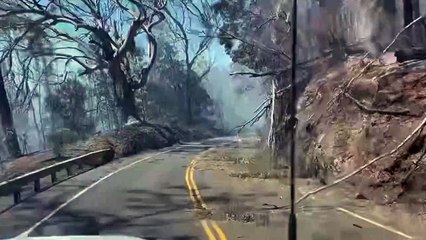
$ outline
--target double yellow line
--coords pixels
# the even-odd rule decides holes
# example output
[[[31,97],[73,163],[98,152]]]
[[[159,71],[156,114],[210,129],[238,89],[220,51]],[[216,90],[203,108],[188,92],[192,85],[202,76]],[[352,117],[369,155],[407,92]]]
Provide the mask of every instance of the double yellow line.
[[[202,209],[207,210],[207,206],[201,197],[199,190],[195,182],[194,177],[194,167],[197,161],[194,158],[189,165],[186,170],[185,177],[186,182],[189,193],[189,196],[193,204],[195,209]],[[209,240],[228,240],[224,232],[216,222],[212,220],[206,220],[201,220],[201,224]]]

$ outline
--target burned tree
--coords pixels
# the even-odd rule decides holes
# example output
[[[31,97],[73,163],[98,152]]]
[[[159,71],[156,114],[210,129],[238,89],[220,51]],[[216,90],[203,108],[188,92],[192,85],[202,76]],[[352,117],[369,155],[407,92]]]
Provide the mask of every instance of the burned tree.
[[[289,102],[286,100],[288,92],[284,89],[289,85],[289,79],[285,71],[280,71],[287,67],[290,62],[290,58],[287,52],[289,45],[285,43],[288,40],[290,27],[287,14],[283,9],[276,9],[277,1],[267,1],[261,2],[251,1],[248,6],[245,1],[220,1],[213,6],[222,19],[222,24],[218,30],[218,34],[221,42],[234,61],[246,66],[256,72],[265,72],[260,74],[254,73],[248,76],[257,77],[264,77],[270,81],[271,90],[270,93],[271,97],[264,102],[259,108],[254,118],[239,126],[240,128],[260,119],[261,115],[269,113],[270,127],[268,141],[268,146],[272,151],[276,165],[284,158],[287,147],[288,128],[286,126],[289,110],[288,106]],[[240,74],[251,74],[249,73],[237,73]]]
[[[9,155],[14,158],[19,157],[21,153],[17,136],[14,126],[12,113],[9,102],[6,92],[3,75],[0,66],[0,122],[2,129],[4,138],[2,144],[5,145]]]
[[[0,3],[0,19],[15,18],[25,18],[32,24],[27,24],[27,28],[21,30],[20,34],[9,47],[11,51],[30,51],[34,57],[49,57],[51,61],[61,61],[67,66],[74,64],[83,69],[79,75],[91,74],[97,71],[107,71],[112,81],[117,106],[120,110],[123,121],[127,121],[128,117],[132,116],[139,120],[141,120],[135,104],[134,95],[137,90],[145,86],[151,69],[155,61],[157,53],[157,42],[153,32],[154,27],[164,20],[164,15],[162,11],[166,5],[165,0],[147,1],[141,0],[123,1],[117,0],[113,1],[99,0],[94,1],[82,0],[75,1],[67,0],[56,0],[44,2],[29,0],[16,1],[12,0],[5,0]],[[148,44],[147,49],[147,64],[141,69],[133,69],[130,63],[132,59],[136,58],[136,38],[140,35],[145,35]],[[34,48],[31,40],[24,37],[33,33],[35,29],[39,32],[43,32],[43,39],[52,45]]]

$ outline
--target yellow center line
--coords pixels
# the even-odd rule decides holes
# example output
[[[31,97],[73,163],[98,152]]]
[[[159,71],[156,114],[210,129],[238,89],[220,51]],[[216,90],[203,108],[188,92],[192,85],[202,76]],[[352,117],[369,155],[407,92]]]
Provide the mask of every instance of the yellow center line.
[[[195,159],[193,160],[192,160],[188,167],[187,167],[185,175],[185,179],[189,193],[190,198],[196,208],[201,204],[201,205],[204,209],[208,209],[205,203],[201,197],[199,190],[194,179],[194,167],[196,163]],[[217,239],[209,224],[213,226],[213,228],[220,240],[227,240],[227,238],[224,232],[216,222],[212,220],[201,220],[201,224],[209,240],[217,240]]]
[[[201,220],[201,223],[203,228],[209,239],[210,240],[217,240],[211,229],[208,224],[206,220]]]
[[[189,173],[191,168],[191,164],[186,170],[185,177],[186,182],[189,193],[190,198],[193,203],[195,204],[196,202],[196,200],[192,192],[192,189],[189,178]]]
[[[212,225],[213,227],[216,231],[219,236],[220,239],[223,240],[227,240],[226,234],[224,232],[220,227],[215,221],[212,221]]]
[[[190,172],[190,181],[193,187],[195,194],[195,195],[199,201],[203,209],[207,209],[207,207],[205,203],[201,197],[199,190],[195,182],[194,177],[194,167],[196,163],[196,161],[193,161],[191,165],[192,165]]]

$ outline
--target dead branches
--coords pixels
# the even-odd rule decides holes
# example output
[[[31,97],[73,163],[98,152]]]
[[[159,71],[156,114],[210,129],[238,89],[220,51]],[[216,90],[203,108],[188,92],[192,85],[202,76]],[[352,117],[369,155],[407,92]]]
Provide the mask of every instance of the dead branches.
[[[233,76],[239,75],[244,76],[248,76],[252,78],[262,77],[269,76],[274,76],[278,74],[280,72],[278,71],[270,71],[268,72],[261,73],[251,72],[237,72],[231,73],[228,75]]]
[[[348,81],[347,82],[347,83],[342,85],[338,91],[337,93],[328,103],[327,109],[329,112],[332,107],[343,94],[347,93],[347,92],[354,81],[358,79],[361,75],[365,73],[366,71],[377,59],[374,59],[369,63],[355,76]]]
[[[255,113],[254,117],[240,125],[236,126],[233,130],[238,129],[238,133],[239,133],[247,126],[253,126],[256,122],[260,120],[261,117],[268,113],[272,105],[273,98],[275,97],[275,99],[281,97],[291,89],[291,85],[289,85],[281,89],[275,91],[275,93],[269,96],[263,101],[261,105],[259,105],[254,112]]]
[[[360,167],[351,173],[345,176],[338,179],[332,183],[328,185],[323,186],[314,190],[310,191],[297,200],[296,203],[297,204],[306,199],[310,196],[330,188],[339,184],[347,180],[355,175],[359,173],[373,164],[382,159],[393,155],[395,154],[416,135],[422,131],[426,124],[426,116],[425,116],[422,121],[398,146],[392,150],[373,159],[364,165]]]
[[[358,107],[363,111],[370,114],[374,114],[375,113],[388,115],[401,116],[408,116],[412,115],[408,109],[404,110],[396,111],[398,110],[390,110],[374,109],[367,106],[366,106],[357,99],[348,93],[345,93],[345,96],[352,100],[355,104]]]
[[[291,70],[291,66],[287,66],[287,67],[273,71],[263,72],[264,73],[248,72],[235,72],[230,74],[230,76],[242,75],[243,76],[248,76],[252,78],[262,77],[271,76],[276,76],[280,74],[284,74],[290,70]],[[331,51],[325,51],[323,55],[304,61],[300,62],[296,65],[298,68],[302,68],[302,69],[311,67],[316,64],[317,64],[317,61],[322,60],[326,60],[330,55]]]
[[[238,129],[237,132],[240,133],[245,127],[250,126],[250,127],[254,125],[257,122],[268,112],[271,107],[272,101],[272,99],[268,97],[262,103],[254,112],[255,114],[252,118],[240,125],[231,130],[232,131]]]
[[[401,184],[406,184],[408,180],[414,172],[414,171],[418,169],[420,163],[424,158],[426,154],[426,148],[415,162],[413,162],[414,166],[405,176],[401,181]]]

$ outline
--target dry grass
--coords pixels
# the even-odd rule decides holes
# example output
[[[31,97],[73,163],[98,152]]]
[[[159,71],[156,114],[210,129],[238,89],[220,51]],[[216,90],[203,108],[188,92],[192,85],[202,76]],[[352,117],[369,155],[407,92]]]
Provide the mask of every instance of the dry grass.
[[[220,166],[220,168],[226,171],[231,177],[246,178],[275,179],[280,179],[286,177],[287,170],[277,169],[273,169],[272,157],[270,151],[254,148],[250,148],[246,146],[245,148],[231,149],[233,148],[220,148],[207,151],[201,156],[201,159],[216,163],[216,167]]]
[[[367,128],[364,128],[355,136],[353,141],[350,145],[350,150],[349,150],[353,155],[355,166],[356,167],[361,165],[367,162],[367,161],[372,155],[374,151],[374,147],[372,144],[369,127],[365,127]]]
[[[349,142],[351,138],[351,131],[345,123],[339,123],[337,126],[334,139],[334,147],[340,147],[344,148],[344,147],[348,146]]]

